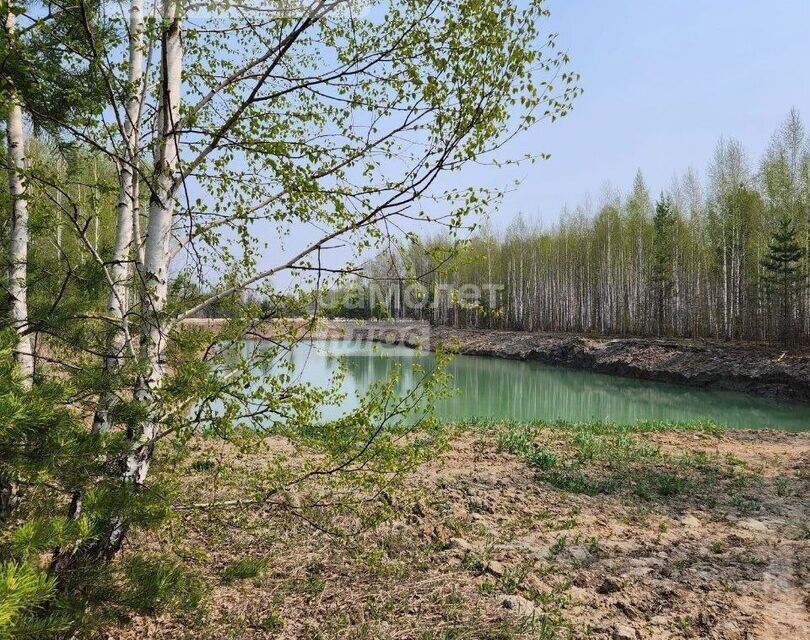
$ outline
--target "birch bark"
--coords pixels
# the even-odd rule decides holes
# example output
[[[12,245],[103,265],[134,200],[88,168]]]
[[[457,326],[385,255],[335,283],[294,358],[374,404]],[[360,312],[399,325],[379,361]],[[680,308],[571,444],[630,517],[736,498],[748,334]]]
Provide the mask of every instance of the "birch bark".
[[[19,336],[14,358],[23,376],[23,383],[30,388],[34,370],[34,359],[31,340],[28,330],[27,282],[28,244],[29,239],[27,189],[25,174],[26,167],[25,142],[22,107],[12,84],[8,89],[9,101],[6,126],[7,134],[7,151],[9,163],[8,177],[12,206],[8,262],[9,319]],[[5,20],[5,29],[8,36],[12,37],[16,30],[16,17],[13,11],[12,3],[8,2]]]
[[[166,325],[162,316],[167,297],[172,219],[174,211],[175,177],[179,168],[179,153],[178,136],[175,127],[180,115],[182,60],[181,19],[178,0],[163,0],[163,19],[167,25],[163,35],[161,109],[159,116],[160,134],[156,155],[152,195],[150,201],[141,277],[144,283],[142,306],[143,323],[141,341],[141,350],[147,369],[135,392],[139,400],[148,401],[159,387],[165,372]],[[148,472],[153,440],[158,426],[154,420],[150,420],[144,427],[126,461],[125,478],[142,484]]]
[[[127,101],[123,135],[125,139],[124,156],[120,164],[119,175],[119,190],[117,206],[116,238],[110,271],[112,283],[107,302],[107,310],[109,317],[119,324],[123,324],[127,312],[128,282],[131,272],[131,260],[137,195],[136,190],[137,176],[140,109],[143,91],[144,31],[143,0],[132,0],[130,11],[130,32],[128,81],[131,91]],[[116,329],[111,336],[104,364],[105,371],[112,374],[119,366],[119,361],[125,346],[123,329]],[[110,425],[109,409],[115,401],[115,395],[111,393],[101,400],[100,406],[95,415],[93,427],[96,432],[108,432]]]
[[[7,87],[8,107],[6,118],[9,193],[11,197],[11,221],[8,262],[9,323],[16,330],[18,337],[14,358],[21,373],[23,386],[31,389],[34,370],[34,360],[31,337],[28,333],[27,276],[29,230],[25,175],[26,163],[22,108],[13,85],[10,80]],[[13,478],[1,478],[0,483],[0,518],[4,516],[19,504],[17,483]],[[8,38],[12,38],[16,30],[16,16],[13,11],[12,2],[7,2],[4,26]]]
[[[156,396],[165,372],[164,354],[167,338],[163,315],[168,288],[169,251],[175,191],[174,186],[175,176],[179,168],[179,149],[177,132],[175,126],[179,121],[181,92],[182,54],[180,0],[164,0],[162,17],[165,25],[162,36],[161,59],[162,64],[158,137],[156,148],[152,190],[146,233],[143,262],[138,264],[143,285],[140,302],[142,319],[141,338],[141,356],[147,368],[136,385],[135,398],[147,404]],[[151,415],[132,436],[130,450],[122,462],[121,479],[135,485],[143,485],[148,474],[159,424],[159,416]],[[128,522],[124,517],[118,517],[111,522],[106,536],[91,553],[108,560],[119,550],[127,532]]]

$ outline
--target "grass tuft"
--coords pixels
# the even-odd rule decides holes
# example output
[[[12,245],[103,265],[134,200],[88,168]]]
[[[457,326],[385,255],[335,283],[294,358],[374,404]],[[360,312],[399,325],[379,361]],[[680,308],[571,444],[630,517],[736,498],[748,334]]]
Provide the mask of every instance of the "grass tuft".
[[[264,570],[268,563],[268,559],[264,557],[249,557],[239,559],[226,567],[222,572],[222,577],[225,582],[233,582],[239,580],[244,580],[258,577]]]

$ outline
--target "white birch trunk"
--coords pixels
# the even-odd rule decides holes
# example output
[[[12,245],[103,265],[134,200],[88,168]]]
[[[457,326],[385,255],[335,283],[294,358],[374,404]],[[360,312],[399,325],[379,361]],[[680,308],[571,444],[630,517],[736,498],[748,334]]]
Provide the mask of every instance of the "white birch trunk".
[[[27,282],[28,244],[29,240],[28,217],[28,207],[25,176],[26,163],[22,108],[12,86],[10,94],[6,125],[7,133],[7,152],[10,165],[8,173],[9,189],[12,202],[9,254],[8,288],[10,302],[9,319],[19,336],[14,358],[22,374],[24,384],[30,388],[34,369],[34,360],[30,335],[25,333],[28,329]],[[16,29],[16,18],[9,3],[9,9],[5,18],[5,27],[7,34],[13,34]]]
[[[124,323],[128,299],[128,282],[132,272],[130,268],[137,201],[136,185],[138,178],[135,168],[138,164],[138,150],[140,107],[143,92],[144,32],[143,0],[132,0],[130,14],[129,68],[128,79],[131,90],[126,107],[124,126],[125,149],[119,172],[119,192],[117,206],[116,238],[111,267],[111,279],[112,283],[107,302],[107,314],[118,324]],[[120,328],[113,332],[108,346],[104,366],[108,374],[118,368],[120,358],[125,346],[124,331]],[[109,409],[116,399],[113,393],[101,400],[101,405],[96,413],[93,428],[98,432],[104,432],[110,429]]]
[[[167,338],[163,313],[167,295],[171,232],[175,193],[173,187],[179,166],[179,147],[174,124],[179,121],[181,92],[182,46],[178,0],[164,0],[163,18],[167,25],[163,38],[163,64],[160,123],[160,141],[156,151],[153,193],[150,202],[142,269],[142,276],[145,288],[143,305],[142,354],[147,364],[147,371],[136,392],[139,400],[148,401],[160,385],[165,372],[164,358]],[[142,483],[148,473],[152,441],[156,433],[157,423],[151,422],[145,426],[128,459],[125,475],[136,483]]]
[[[143,261],[139,266],[144,286],[140,301],[143,320],[141,335],[141,352],[147,367],[135,390],[135,397],[146,404],[150,402],[161,384],[164,373],[164,353],[167,339],[162,318],[168,287],[169,250],[174,202],[173,182],[179,166],[179,149],[174,123],[178,123],[181,91],[182,51],[179,0],[164,0],[162,18],[166,25],[162,40],[162,68],[158,140],[155,156],[152,196],[150,202]],[[146,420],[139,431],[134,434],[129,453],[123,462],[121,480],[138,485],[143,484],[148,474],[156,435],[158,431],[158,416],[152,416]],[[119,550],[127,531],[128,523],[122,516],[112,522],[106,537],[95,551],[99,556],[109,559]]]
[[[63,242],[62,219],[60,214],[57,219],[56,226],[55,241],[56,245],[58,262],[61,264],[64,257],[63,252]],[[65,172],[64,163],[60,155],[57,159],[57,178],[59,182],[64,182]],[[56,190],[55,197],[57,205],[57,209],[61,211],[62,199],[62,190]]]
[[[31,388],[34,369],[34,361],[31,337],[26,332],[28,328],[27,283],[28,243],[29,237],[25,174],[26,164],[22,109],[13,87],[9,87],[9,99],[6,117],[9,192],[12,206],[8,261],[9,323],[19,333],[14,358],[22,376],[22,384],[27,388]],[[19,501],[16,481],[12,478],[3,478],[0,482],[0,516],[4,516],[18,505]],[[9,3],[4,27],[8,36],[16,31],[16,18]]]

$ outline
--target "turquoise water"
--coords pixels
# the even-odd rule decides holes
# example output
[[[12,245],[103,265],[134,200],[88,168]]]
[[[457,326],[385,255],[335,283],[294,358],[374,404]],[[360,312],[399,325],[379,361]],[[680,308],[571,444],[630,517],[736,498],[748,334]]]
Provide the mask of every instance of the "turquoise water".
[[[454,397],[439,402],[436,416],[448,421],[478,418],[525,421],[558,419],[577,421],[596,419],[627,423],[643,420],[684,421],[706,419],[731,428],[772,428],[789,431],[810,430],[810,405],[755,397],[742,394],[632,379],[543,365],[538,363],[473,356],[456,356],[448,368],[458,392]],[[426,368],[435,366],[435,355],[403,347],[360,342],[315,341],[299,344],[289,356],[303,381],[327,386],[343,360],[347,368],[342,390],[349,395],[341,407],[328,409],[323,417],[333,418],[357,404],[356,397],[374,382],[384,380],[398,364],[402,373],[399,390],[403,392],[416,383],[412,368],[415,362]]]

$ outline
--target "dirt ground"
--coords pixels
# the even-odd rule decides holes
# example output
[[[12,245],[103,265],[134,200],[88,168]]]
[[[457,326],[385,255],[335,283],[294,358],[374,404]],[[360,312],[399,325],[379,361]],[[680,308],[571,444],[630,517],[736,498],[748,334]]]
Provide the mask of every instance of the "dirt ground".
[[[494,428],[461,432],[441,457],[411,476],[406,494],[393,497],[400,515],[349,540],[319,531],[286,510],[271,506],[189,511],[157,540],[134,540],[129,550],[155,545],[173,549],[216,585],[200,615],[137,619],[107,634],[109,639],[342,638],[445,640],[586,638],[632,640],[691,638],[800,640],[810,638],[810,435],[761,431],[628,433],[620,436],[535,430],[528,446],[517,432],[504,439]],[[256,559],[247,566],[236,563],[238,556]]]

